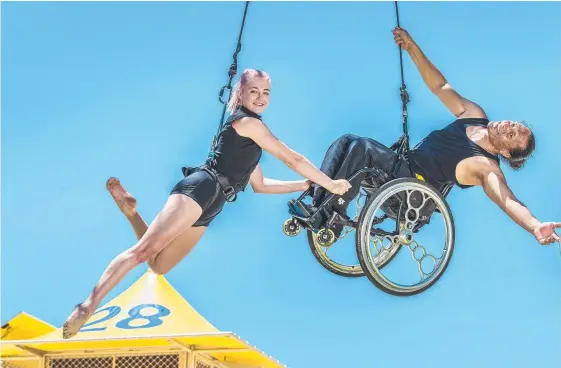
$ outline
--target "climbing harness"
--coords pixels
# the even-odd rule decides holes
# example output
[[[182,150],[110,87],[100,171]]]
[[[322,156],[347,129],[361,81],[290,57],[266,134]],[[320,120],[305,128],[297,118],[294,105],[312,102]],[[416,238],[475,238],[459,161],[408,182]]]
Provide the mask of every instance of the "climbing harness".
[[[213,138],[211,146],[206,163],[201,169],[205,171],[215,178],[219,184],[225,196],[227,202],[234,202],[237,198],[237,194],[235,189],[231,184],[228,178],[214,168],[216,161],[216,152],[218,141],[218,136],[223,128],[227,105],[232,96],[232,82],[237,73],[238,65],[238,54],[240,53],[242,46],[242,38],[249,2],[250,1],[246,1],[241,25],[238,37],[236,49],[233,54],[233,61],[228,70],[228,82],[220,90],[218,98],[220,102],[224,105],[221,116],[218,128]],[[228,90],[228,99],[223,101],[223,97],[226,90]]]

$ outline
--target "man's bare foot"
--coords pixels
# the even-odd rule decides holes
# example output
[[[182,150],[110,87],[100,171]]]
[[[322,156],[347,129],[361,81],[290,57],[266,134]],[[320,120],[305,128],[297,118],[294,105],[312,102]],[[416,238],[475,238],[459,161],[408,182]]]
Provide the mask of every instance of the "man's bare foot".
[[[106,183],[106,187],[109,192],[120,209],[127,218],[131,218],[137,214],[136,207],[136,199],[123,187],[118,179],[114,177],[110,177]]]
[[[68,339],[72,337],[78,333],[81,328],[91,316],[91,314],[88,309],[81,304],[77,304],[72,313],[66,321],[63,326],[63,339]]]

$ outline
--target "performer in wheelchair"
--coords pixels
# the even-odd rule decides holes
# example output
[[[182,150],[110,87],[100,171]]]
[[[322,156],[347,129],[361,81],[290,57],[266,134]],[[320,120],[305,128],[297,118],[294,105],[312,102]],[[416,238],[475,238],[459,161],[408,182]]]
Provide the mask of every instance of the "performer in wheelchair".
[[[534,236],[540,244],[547,245],[560,240],[554,229],[561,227],[561,222],[541,222],[516,197],[508,186],[503,172],[500,167],[500,160],[507,162],[513,169],[518,170],[525,164],[535,148],[535,137],[531,130],[521,122],[508,120],[490,122],[483,108],[463,97],[449,85],[444,76],[427,58],[405,29],[396,26],[393,32],[395,42],[410,55],[427,86],[458,119],[442,129],[433,131],[409,152],[409,164],[402,162],[395,176],[392,170],[395,161],[400,159],[394,151],[373,139],[347,134],[337,139],[329,148],[320,169],[333,179],[351,178],[353,174],[364,168],[376,168],[387,175],[387,180],[404,177],[416,177],[430,184],[445,195],[452,185],[464,189],[480,185],[489,198],[519,225]],[[361,183],[368,185],[368,179],[364,182],[365,175],[359,175],[351,181],[351,189],[342,196],[337,196],[327,205],[345,217],[348,204],[360,191]],[[299,202],[299,210],[305,216],[311,214],[321,206],[328,193],[322,188],[316,187],[313,193],[313,202],[311,208]],[[338,237],[344,225],[333,224],[334,237]]]

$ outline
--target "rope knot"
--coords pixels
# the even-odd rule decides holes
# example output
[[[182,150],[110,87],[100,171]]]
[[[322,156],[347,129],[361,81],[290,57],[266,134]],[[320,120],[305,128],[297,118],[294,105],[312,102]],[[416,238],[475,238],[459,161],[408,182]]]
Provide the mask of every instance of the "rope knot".
[[[407,93],[405,85],[400,88],[400,94],[402,102],[405,104],[409,103],[410,101],[408,91]]]
[[[228,74],[231,80],[237,73],[237,65],[238,64],[234,63],[230,66]]]

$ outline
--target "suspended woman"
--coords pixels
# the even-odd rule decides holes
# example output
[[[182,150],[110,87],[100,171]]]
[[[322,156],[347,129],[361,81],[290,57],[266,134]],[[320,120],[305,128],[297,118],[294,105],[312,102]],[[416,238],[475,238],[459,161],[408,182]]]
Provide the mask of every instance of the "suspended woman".
[[[346,179],[333,180],[319,170],[300,154],[292,150],[276,138],[262,121],[261,115],[269,105],[271,89],[271,79],[266,72],[251,69],[244,71],[233,90],[228,109],[231,114],[219,133],[214,158],[200,167],[183,169],[185,177],[176,184],[163,208],[149,226],[135,211],[134,200],[125,190],[116,179],[110,179],[107,184],[108,188],[120,207],[129,219],[138,237],[138,242],[113,259],[86,300],[76,306],[63,326],[63,338],[69,338],[75,335],[97,308],[104,298],[126,274],[139,265],[146,262],[155,273],[164,274],[180,262],[198,242],[211,222],[221,211],[226,201],[233,197],[249,183],[256,193],[288,193],[307,190],[311,181],[331,192],[340,195],[348,191],[350,185]],[[259,164],[263,149],[269,152],[297,173],[308,179],[303,181],[279,181],[265,178]]]

